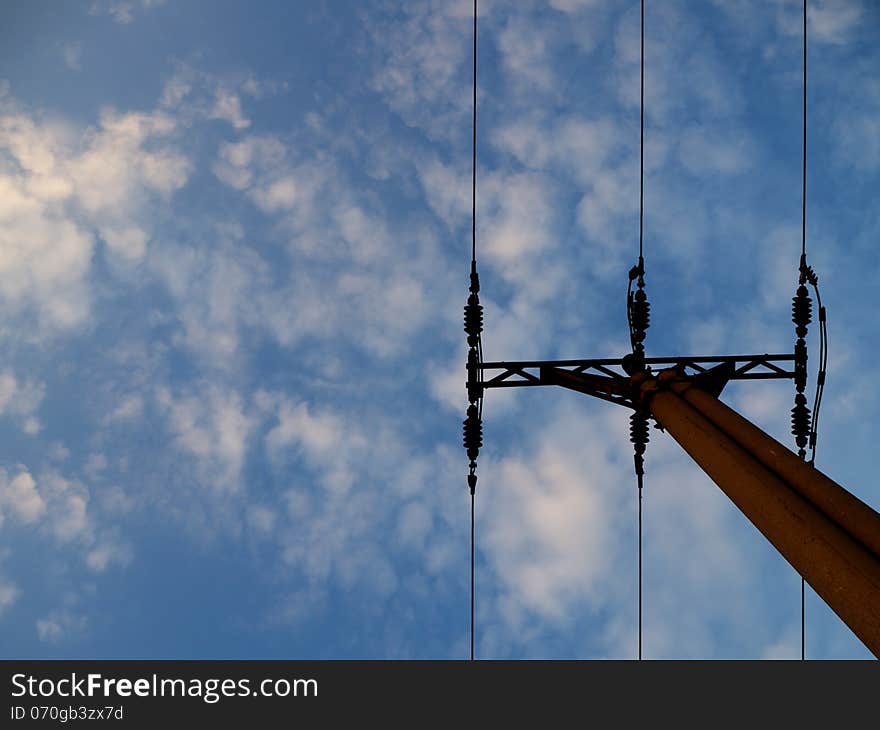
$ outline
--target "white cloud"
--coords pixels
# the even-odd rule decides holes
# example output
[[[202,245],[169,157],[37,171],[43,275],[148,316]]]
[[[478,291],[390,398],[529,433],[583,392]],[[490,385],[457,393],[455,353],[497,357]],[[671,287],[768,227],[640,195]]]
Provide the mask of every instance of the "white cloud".
[[[599,2],[599,0],[550,0],[550,6],[563,12],[569,13],[578,12],[584,9],[595,7]]]
[[[595,461],[584,456],[583,463],[573,463],[561,450],[548,445],[529,463],[514,458],[507,458],[495,468],[487,469],[485,484],[490,485],[480,502],[493,505],[485,542],[504,592],[515,594],[517,604],[550,619],[560,619],[569,614],[578,598],[588,599],[602,571],[607,570],[609,507],[601,490],[602,476]],[[596,480],[585,484],[585,475],[589,470]]]
[[[556,81],[553,64],[549,61],[554,41],[559,41],[558,36],[547,31],[547,25],[542,26],[542,31],[537,32],[533,21],[527,17],[514,15],[510,17],[498,37],[498,43],[505,69],[514,83],[526,86],[533,91],[546,92],[555,89]]]
[[[271,183],[266,187],[254,191],[254,200],[261,209],[267,212],[276,212],[280,210],[288,210],[292,208],[298,197],[298,182],[291,176],[287,176]]]
[[[15,314],[34,312],[39,323],[50,328],[68,329],[84,321],[89,312],[91,296],[85,280],[90,267],[93,248],[92,236],[75,223],[58,217],[46,210],[39,202],[22,196],[10,179],[0,177],[0,194],[5,198],[7,206],[0,205],[0,304],[11,319]]]
[[[47,525],[55,539],[63,543],[78,541],[90,542],[92,538],[92,527],[88,512],[90,496],[89,491],[81,482],[67,479],[58,472],[50,471],[40,475],[40,490],[47,502]]]
[[[297,162],[288,147],[276,136],[249,136],[236,143],[226,143],[220,146],[219,158],[213,166],[214,173],[223,182],[233,188],[244,191],[259,209],[268,214],[291,214],[290,221],[295,228],[299,229],[320,215],[320,210],[314,210],[317,204],[316,196],[327,183],[330,173],[320,161]]]
[[[817,40],[837,44],[846,42],[851,32],[858,27],[863,18],[864,10],[861,2],[854,0],[820,0],[820,2],[810,4],[808,8],[808,30]]]
[[[106,514],[114,516],[122,516],[131,513],[137,503],[134,497],[129,494],[119,486],[115,485],[102,489],[97,493],[97,497],[102,509]]]
[[[70,42],[72,43],[67,43],[62,46],[62,54],[64,61],[68,68],[75,71],[81,71],[82,43],[76,42]]]
[[[433,527],[433,516],[428,506],[420,502],[411,502],[402,508],[398,522],[397,531],[401,543],[405,548],[423,552],[426,541]]]
[[[138,260],[144,257],[147,246],[147,236],[144,231],[136,227],[117,228],[111,227],[102,228],[102,236],[110,249],[128,260]]]
[[[252,136],[236,143],[226,143],[220,146],[219,159],[212,168],[221,181],[239,190],[249,187],[254,177],[254,171],[273,167],[283,163],[287,150],[279,139],[269,136]]]
[[[94,0],[90,8],[90,15],[108,15],[118,24],[128,25],[134,22],[138,14],[164,5],[167,0]]]
[[[88,213],[124,220],[133,213],[132,208],[148,194],[154,193],[166,198],[185,184],[191,168],[190,161],[172,146],[158,146],[154,143],[162,140],[175,132],[176,124],[172,117],[162,112],[150,113],[136,112],[121,114],[106,110],[101,117],[100,131],[87,134],[87,146],[84,152],[70,161],[69,168],[81,204]]]
[[[184,332],[176,337],[178,343],[201,355],[214,368],[221,369],[233,366],[239,347],[240,331],[243,326],[256,326],[260,323],[264,304],[271,290],[268,284],[270,273],[269,265],[252,249],[240,243],[219,239],[213,250],[204,252],[176,245],[168,245],[153,252],[149,263],[175,300],[178,319]]]
[[[461,72],[470,65],[471,23],[469,5],[464,2],[413,2],[404,6],[405,18],[392,21],[382,18],[370,18],[367,27],[383,56],[372,77],[372,87],[383,95],[391,108],[399,114],[408,125],[421,128],[431,137],[437,139],[464,137],[465,124],[469,114],[468,90]]]
[[[494,174],[483,181],[484,212],[481,241],[483,250],[507,276],[522,283],[526,276],[525,272],[536,257],[555,247],[558,243],[553,234],[554,219],[557,215],[549,181],[541,176],[529,173],[522,173],[514,175]]]
[[[247,520],[252,529],[260,534],[268,534],[273,531],[277,522],[277,515],[274,510],[260,505],[255,505],[248,508]]]
[[[35,626],[39,640],[43,642],[52,644],[60,642],[84,631],[88,625],[88,620],[86,616],[69,608],[62,608],[51,612],[43,618],[36,620]]]
[[[20,422],[24,431],[31,435],[35,435],[41,429],[41,425],[35,414],[43,401],[45,393],[45,385],[32,380],[20,381],[11,370],[0,371],[0,416],[8,414],[17,418]]]
[[[284,400],[279,404],[277,422],[266,437],[266,445],[270,455],[281,459],[285,450],[291,447],[299,448],[308,463],[322,471],[321,481],[326,488],[338,492],[347,492],[355,481],[356,475],[351,463],[353,459],[358,459],[370,446],[364,435],[347,426],[342,419],[329,412],[313,412],[307,404]]]
[[[188,264],[180,252],[167,256],[160,266],[174,289],[186,293],[186,309],[206,300],[188,284],[184,272],[206,267],[233,279],[219,289],[231,302],[236,321],[227,321],[226,336],[241,323],[261,328],[286,347],[305,337],[352,342],[381,357],[390,357],[409,345],[409,340],[430,313],[430,297],[437,297],[443,276],[432,230],[410,224],[399,231],[389,229],[385,209],[376,206],[376,199],[355,186],[321,150],[309,157],[297,159],[292,149],[278,138],[253,136],[222,146],[213,170],[220,180],[244,193],[266,215],[276,217],[279,233],[287,237],[287,249],[292,261],[283,287],[269,285],[274,267],[250,246],[220,247],[209,257]],[[407,256],[399,256],[401,236],[408,242]],[[202,315],[195,322],[202,327],[213,318]],[[433,278],[427,281],[426,272],[431,270]]]
[[[243,490],[242,471],[247,451],[247,443],[254,425],[254,420],[246,411],[240,395],[233,391],[225,391],[215,386],[207,386],[199,392],[175,395],[167,388],[160,388],[156,395],[158,403],[166,413],[177,447],[194,458],[200,472],[202,483],[210,489],[222,492],[235,492]]]
[[[94,231],[101,233],[110,251],[132,261],[142,258],[147,246],[148,211],[155,202],[165,201],[187,181],[191,163],[167,140],[177,127],[168,114],[103,112],[98,129],[79,130],[53,122],[36,121],[22,111],[0,108],[0,146],[7,154],[0,163],[0,304],[10,316],[33,315],[44,331],[68,330],[85,322],[90,314],[92,295],[88,282],[95,248]]]
[[[681,133],[679,144],[679,154],[682,163],[687,170],[695,175],[704,176],[716,174],[735,174],[744,172],[752,166],[755,157],[750,139],[736,129],[732,134],[717,130],[698,127],[690,127]]]
[[[34,479],[28,471],[23,470],[10,479],[5,470],[0,469],[0,524],[2,524],[4,515],[10,515],[25,524],[31,524],[37,521],[46,511],[46,502],[37,490]]]
[[[89,569],[97,573],[103,573],[112,565],[126,566],[132,559],[132,549],[128,542],[120,537],[117,530],[109,530],[100,534],[97,538],[94,546],[86,553],[86,564]]]
[[[143,398],[139,395],[134,394],[122,398],[118,405],[105,417],[105,421],[109,423],[130,421],[139,418],[142,414],[144,405]]]
[[[240,97],[227,89],[221,88],[217,90],[214,105],[209,115],[209,118],[223,120],[228,122],[237,130],[245,129],[250,126],[251,122],[244,115],[241,108],[241,102]]]
[[[649,136],[656,134],[651,125],[675,128],[687,122],[718,120],[730,121],[737,118],[744,110],[744,90],[726,60],[720,57],[720,50],[705,24],[705,19],[691,12],[688,3],[664,3],[650,7],[645,24],[645,113]],[[615,35],[616,64],[618,69],[618,82],[614,85],[621,103],[637,111],[640,103],[640,39],[638,6],[634,5],[619,21]]]
[[[837,45],[847,42],[863,21],[865,8],[861,0],[813,0],[807,5],[809,42],[827,43]],[[803,33],[803,4],[797,0],[775,0],[777,27],[781,33],[792,36],[801,37]]]
[[[83,469],[86,475],[93,479],[99,476],[107,468],[108,464],[106,457],[103,453],[92,453],[89,456]]]
[[[12,582],[5,579],[0,576],[0,618],[16,602],[21,595],[20,589]]]
[[[85,558],[88,565],[94,563],[104,548],[101,543],[95,544],[94,521],[89,509],[90,495],[88,488],[80,482],[66,478],[56,470],[46,470],[36,480],[26,468],[20,467],[18,473],[11,478],[5,470],[0,469],[0,525],[7,518],[22,524],[35,526],[69,551],[72,546],[86,551]],[[106,531],[101,541],[107,543]]]
[[[434,158],[421,158],[416,161],[420,181],[427,202],[435,214],[451,228],[460,227],[470,215],[471,207],[470,184],[470,173],[462,169],[455,169]]]

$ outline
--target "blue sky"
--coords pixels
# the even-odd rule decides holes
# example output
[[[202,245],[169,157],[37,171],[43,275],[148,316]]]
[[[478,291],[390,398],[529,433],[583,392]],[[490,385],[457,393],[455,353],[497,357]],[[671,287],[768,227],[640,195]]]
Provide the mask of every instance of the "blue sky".
[[[0,31],[0,655],[7,657],[465,658],[468,644],[468,498],[459,428],[465,404],[461,312],[466,296],[470,234],[471,6],[469,2],[218,2],[122,0],[4,2]],[[481,2],[479,66],[478,240],[488,360],[624,355],[627,350],[624,289],[638,243],[638,3],[595,0],[505,3]],[[799,2],[647,2],[645,256],[653,319],[646,346],[651,355],[787,351],[794,341],[790,312],[800,244],[801,48]],[[567,391],[489,392],[477,503],[477,656],[502,658],[633,657],[636,651],[636,501],[625,412]],[[880,494],[873,471],[880,403],[868,376],[879,343],[875,324],[880,156],[880,11],[870,0],[810,2],[810,151],[807,245],[829,312],[831,358],[817,459],[820,468],[876,508]],[[800,636],[799,577],[669,438],[657,433],[648,449],[645,501],[645,656],[650,657],[797,657]],[[787,444],[792,385],[732,383],[724,398]],[[813,594],[807,593],[807,656],[867,657],[867,651]]]

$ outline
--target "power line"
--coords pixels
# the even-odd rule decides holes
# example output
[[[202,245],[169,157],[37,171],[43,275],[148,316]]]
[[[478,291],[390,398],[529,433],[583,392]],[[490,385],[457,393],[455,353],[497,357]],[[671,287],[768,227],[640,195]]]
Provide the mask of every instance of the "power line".
[[[471,495],[471,589],[470,640],[470,660],[474,661],[474,624],[475,602],[475,521],[474,517],[475,507],[475,496],[473,492]]]
[[[469,294],[464,311],[464,325],[469,349],[468,356],[468,377],[467,388],[469,405],[463,427],[463,440],[469,459],[468,483],[471,497],[470,568],[470,659],[474,661],[475,651],[475,490],[477,482],[476,468],[479,450],[482,445],[482,419],[483,377],[481,367],[483,361],[481,336],[483,314],[478,295],[480,287],[476,264],[476,165],[477,121],[477,0],[474,0],[473,19],[473,109],[472,132],[472,252]]]
[[[641,0],[640,15],[640,132],[639,207],[639,255],[637,267],[629,275],[628,314],[635,369],[644,370],[644,343],[645,331],[649,325],[649,315],[650,307],[644,291],[643,227],[644,214],[644,90],[645,84],[644,71],[645,3]],[[642,523],[643,495],[643,456],[649,437],[647,416],[641,412],[637,411],[631,415],[630,437],[635,449],[634,462],[637,480],[638,524],[638,659],[642,660],[643,628],[643,527]],[[637,281],[637,292],[633,295],[631,289],[634,277]]]
[[[638,484],[638,659],[642,660],[642,490],[643,474],[637,474]]]
[[[477,0],[474,0],[473,25],[473,109],[472,132],[472,269],[475,273],[476,267],[476,155],[477,133]]]
[[[644,180],[644,0],[641,0],[641,35],[640,58],[640,194],[639,217],[639,259],[642,260],[643,254],[643,234]]]
[[[798,455],[805,460],[807,448],[811,451],[809,463],[815,465],[818,418],[826,379],[828,354],[826,309],[822,304],[816,272],[807,264],[806,249],[807,178],[807,151],[808,45],[808,23],[807,0],[803,1],[803,100],[802,119],[803,123],[802,146],[802,244],[799,268],[799,285],[793,303],[793,320],[796,326],[797,341],[795,347],[796,394],[795,406],[792,410],[792,430],[799,448]],[[819,361],[812,415],[806,405],[805,391],[807,378],[807,350],[805,338],[811,319],[812,302],[806,284],[811,286],[815,295],[818,308],[819,342]],[[805,660],[805,580],[801,579],[801,659]]]
[[[807,176],[807,0],[804,0],[803,5],[803,139],[802,162],[802,255],[805,256],[806,252],[806,198]]]
[[[807,0],[804,0],[803,5],[803,128],[802,171],[802,258],[806,257],[806,192],[807,176],[806,172],[807,158]],[[801,661],[805,660],[805,579],[801,576]]]

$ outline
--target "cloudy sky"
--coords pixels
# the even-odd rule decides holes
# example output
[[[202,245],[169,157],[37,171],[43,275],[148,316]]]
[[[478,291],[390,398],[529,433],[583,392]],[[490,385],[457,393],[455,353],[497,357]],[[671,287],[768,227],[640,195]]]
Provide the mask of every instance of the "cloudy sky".
[[[148,0],[6,0],[0,7],[0,651],[4,657],[440,658],[468,656],[469,504],[459,429],[465,404],[461,312],[466,296],[470,240],[471,2],[335,2]],[[630,0],[482,1],[480,18],[478,243],[488,359],[622,356],[628,349],[624,294],[638,239],[639,7]],[[646,6],[645,256],[653,318],[646,349],[653,355],[791,351],[794,335],[789,315],[800,245],[801,105],[801,5],[787,0],[649,1]],[[488,393],[477,502],[477,655],[484,658],[630,658],[636,654],[636,494],[624,410],[568,392],[529,389]],[[831,360],[817,459],[820,468],[876,508],[880,499],[874,467],[880,403],[871,383],[880,233],[880,11],[873,0],[813,0],[810,4],[810,142],[808,248],[829,312]],[[800,652],[800,582],[798,576],[669,438],[654,431],[645,475],[645,656],[650,657],[797,657]],[[732,383],[724,399],[788,444],[791,382]],[[869,654],[822,602],[807,592],[807,656],[864,658]]]

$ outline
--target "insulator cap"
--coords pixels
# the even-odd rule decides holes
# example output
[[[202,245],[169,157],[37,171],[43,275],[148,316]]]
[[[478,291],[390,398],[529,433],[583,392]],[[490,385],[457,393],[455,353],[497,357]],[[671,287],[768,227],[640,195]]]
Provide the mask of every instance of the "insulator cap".
[[[483,327],[483,308],[479,301],[478,295],[473,293],[468,297],[468,301],[464,308],[464,330],[468,336],[468,344],[472,347],[476,346]]]
[[[796,327],[796,335],[801,338],[806,336],[807,332],[807,326],[811,323],[812,307],[812,302],[807,289],[804,285],[800,285],[797,290],[796,295],[792,300],[792,320]]]
[[[475,262],[472,262],[472,269],[470,275],[470,291],[474,293],[479,292],[480,286],[479,277],[475,267]]]
[[[646,292],[640,288],[635,293],[632,301],[631,316],[634,339],[638,342],[645,340],[645,332],[650,326],[650,304],[647,300]]]
[[[649,441],[649,428],[648,419],[640,412],[636,411],[630,415],[630,441],[633,443],[635,452],[640,455],[645,452],[646,445]]]
[[[806,398],[803,393],[797,393],[795,397],[795,405],[791,411],[791,429],[799,448],[803,449],[807,444],[810,431],[810,411],[806,404]]]
[[[463,445],[467,452],[469,458],[473,461],[478,457],[479,450],[482,446],[482,426],[477,405],[471,404],[467,410],[467,416],[463,423]]]
[[[807,265],[805,254],[802,253],[799,266],[799,284],[809,283],[814,286],[817,286],[818,282],[818,278],[813,268]]]

